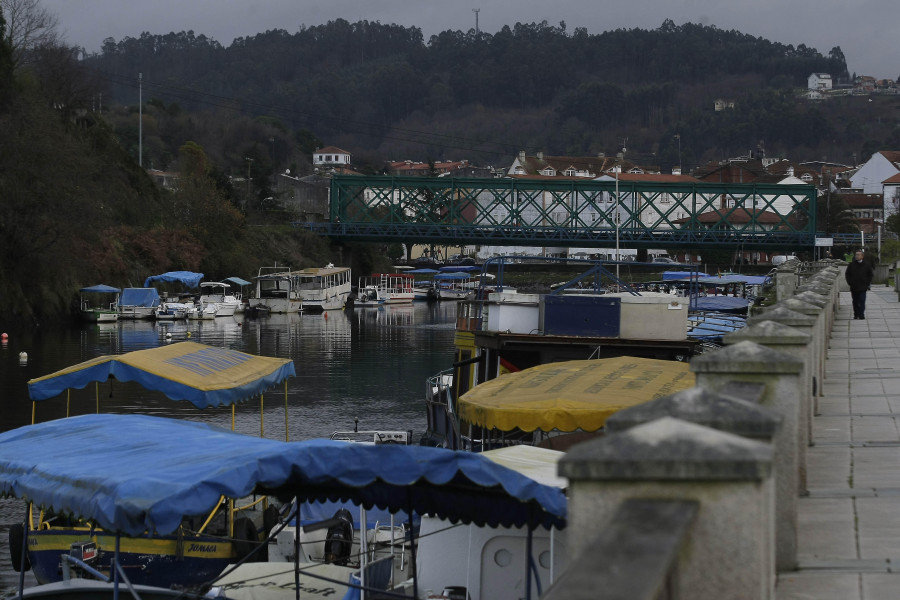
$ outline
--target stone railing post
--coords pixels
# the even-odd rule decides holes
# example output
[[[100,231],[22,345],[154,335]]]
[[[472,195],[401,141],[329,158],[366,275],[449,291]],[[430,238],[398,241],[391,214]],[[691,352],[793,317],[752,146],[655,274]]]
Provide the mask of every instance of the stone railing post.
[[[742,341],[693,358],[690,364],[691,369],[696,375],[696,385],[717,393],[733,381],[740,381],[765,384],[761,404],[776,411],[783,418],[782,427],[773,440],[775,454],[776,568],[780,571],[795,570],[797,565],[797,511],[799,468],[798,443],[800,415],[800,406],[797,400],[803,389],[800,379],[803,368],[803,361],[785,352],[773,350],[750,341]]]
[[[798,416],[797,457],[798,478],[797,492],[805,495],[807,491],[807,478],[806,461],[807,447],[812,439],[811,422],[812,387],[810,373],[812,365],[811,349],[810,344],[812,336],[783,324],[767,320],[755,320],[744,328],[723,336],[723,342],[727,345],[735,344],[744,341],[750,341],[771,349],[787,353],[801,361],[802,367],[799,377],[802,392],[796,397],[799,404]]]
[[[776,302],[793,296],[799,282],[798,269],[796,261],[789,261],[780,265],[776,269],[775,280]]]
[[[592,542],[610,523],[622,503],[631,499],[694,500],[700,507],[691,530],[689,548],[678,555],[671,597],[698,600],[718,600],[735,597],[761,599],[774,598],[774,579],[765,558],[773,535],[769,516],[772,509],[772,446],[676,419],[667,417],[575,446],[559,462],[559,474],[570,481],[568,540],[570,556],[577,557],[588,550]],[[602,591],[596,587],[583,597],[603,597]],[[598,572],[602,571],[602,557],[597,557]]]
[[[824,306],[817,306],[795,297],[773,305],[783,307],[795,312],[816,318],[815,331],[812,342],[815,360],[813,373],[818,384],[815,391],[815,396],[823,396],[822,386],[825,370],[825,360],[827,353],[828,342],[825,332],[825,318],[823,314]]]
[[[810,341],[807,346],[808,357],[805,361],[806,369],[805,374],[810,395],[810,399],[808,407],[809,437],[812,445],[812,435],[811,431],[813,418],[818,410],[818,391],[822,384],[818,377],[817,366],[818,354],[815,342],[817,322],[815,317],[791,310],[782,305],[775,305],[746,320],[748,326],[760,321],[771,321],[783,324],[810,336]]]

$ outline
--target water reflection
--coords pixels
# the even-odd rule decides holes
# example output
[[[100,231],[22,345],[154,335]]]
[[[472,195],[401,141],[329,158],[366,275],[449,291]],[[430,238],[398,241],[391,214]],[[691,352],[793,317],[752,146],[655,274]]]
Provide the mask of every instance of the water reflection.
[[[267,392],[261,406],[258,398],[243,403],[236,408],[235,430],[252,435],[260,435],[260,413],[265,438],[297,440],[328,436],[336,430],[353,429],[354,417],[359,417],[359,428],[412,430],[416,442],[424,430],[423,384],[428,376],[448,367],[453,358],[455,303],[430,304],[417,304],[314,314],[274,315],[253,319],[240,315],[212,320],[176,322],[126,321],[113,324],[89,324],[49,330],[39,329],[10,336],[0,348],[0,432],[31,423],[32,404],[27,395],[27,381],[101,355],[118,354],[188,340],[262,355],[294,359],[297,376],[288,381],[286,400],[283,386]],[[133,384],[113,381],[72,391],[67,402],[66,395],[37,403],[34,416],[41,421],[97,411],[120,413],[136,412],[200,421],[230,429],[232,412],[227,408],[197,409],[185,402],[175,402]],[[0,597],[15,588],[19,576],[12,571],[6,542],[8,524],[23,518],[23,504],[17,500],[0,500]],[[28,352],[27,364],[19,365],[18,354]],[[28,573],[26,583],[35,583]]]

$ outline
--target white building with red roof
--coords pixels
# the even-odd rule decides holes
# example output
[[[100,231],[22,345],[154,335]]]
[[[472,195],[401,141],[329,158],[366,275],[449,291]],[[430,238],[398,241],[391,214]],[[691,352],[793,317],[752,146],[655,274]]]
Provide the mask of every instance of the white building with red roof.
[[[331,167],[345,166],[351,164],[351,153],[333,146],[329,146],[316,150],[313,155],[313,164],[316,168],[320,166]]]

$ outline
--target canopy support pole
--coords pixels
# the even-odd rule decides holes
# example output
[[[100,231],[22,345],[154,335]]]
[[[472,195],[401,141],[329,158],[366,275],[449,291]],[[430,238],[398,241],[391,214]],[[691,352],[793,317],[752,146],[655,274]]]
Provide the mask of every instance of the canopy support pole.
[[[285,408],[285,413],[284,411],[285,419],[285,441],[288,442],[289,440],[288,417],[288,387],[286,378],[284,382]]]
[[[70,401],[71,389],[67,387],[66,393],[67,392],[66,414],[67,419],[70,415]]]
[[[525,600],[531,600],[531,585],[532,563],[532,553],[533,531],[530,525],[526,524],[527,531],[526,552],[526,591]]]
[[[25,571],[25,561],[28,544],[28,537],[32,522],[32,517],[31,512],[33,504],[29,503],[26,512],[25,517],[24,536],[21,553],[18,558],[20,562],[19,575],[19,587],[18,594],[19,600],[23,600]],[[15,560],[18,557],[11,557],[11,560]]]
[[[407,488],[407,508],[410,537],[410,558],[413,575],[413,597],[418,599],[418,580],[416,556],[415,537],[413,527],[413,506],[410,488]]]
[[[264,405],[264,394],[260,394],[260,438],[264,437],[263,409]]]
[[[236,404],[232,403],[231,408],[231,430],[234,431],[235,429],[235,405]]]
[[[117,531],[116,535],[115,548],[115,555],[113,559],[113,600],[118,600],[119,596],[119,568],[118,561],[120,550],[120,535]]]
[[[300,541],[300,508],[299,499],[295,496],[294,503],[296,508],[294,512],[295,524],[294,555],[295,600],[300,600],[299,563]]]
[[[96,414],[99,414],[99,381],[95,383],[95,389],[96,409]]]
[[[36,402],[34,400],[32,403],[32,407],[31,424],[34,425],[35,423],[36,406]]]

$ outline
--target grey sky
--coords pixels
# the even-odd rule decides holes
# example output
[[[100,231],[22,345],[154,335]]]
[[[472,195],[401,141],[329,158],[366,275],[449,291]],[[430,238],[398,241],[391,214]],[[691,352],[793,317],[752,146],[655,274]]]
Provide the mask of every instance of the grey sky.
[[[317,25],[340,17],[352,22],[362,19],[422,28],[425,39],[445,29],[463,30],[474,29],[477,9],[480,30],[493,34],[503,26],[546,20],[554,26],[564,20],[569,31],[584,26],[592,34],[619,28],[657,29],[667,17],[677,24],[693,22],[741,32],[786,44],[806,44],[826,55],[834,46],[840,46],[846,56],[850,73],[895,79],[900,75],[900,53],[897,49],[896,23],[900,20],[900,4],[895,0],[756,0],[748,3],[729,0],[639,0],[630,2],[598,0],[570,0],[561,3],[544,0],[472,0],[464,4],[449,0],[331,0],[327,3],[305,0],[42,0],[45,7],[57,14],[66,41],[96,52],[105,38],[137,37],[145,31],[155,34],[193,30],[195,34],[204,34],[227,46],[237,37],[249,36],[272,29],[283,29],[293,34],[302,25]]]

